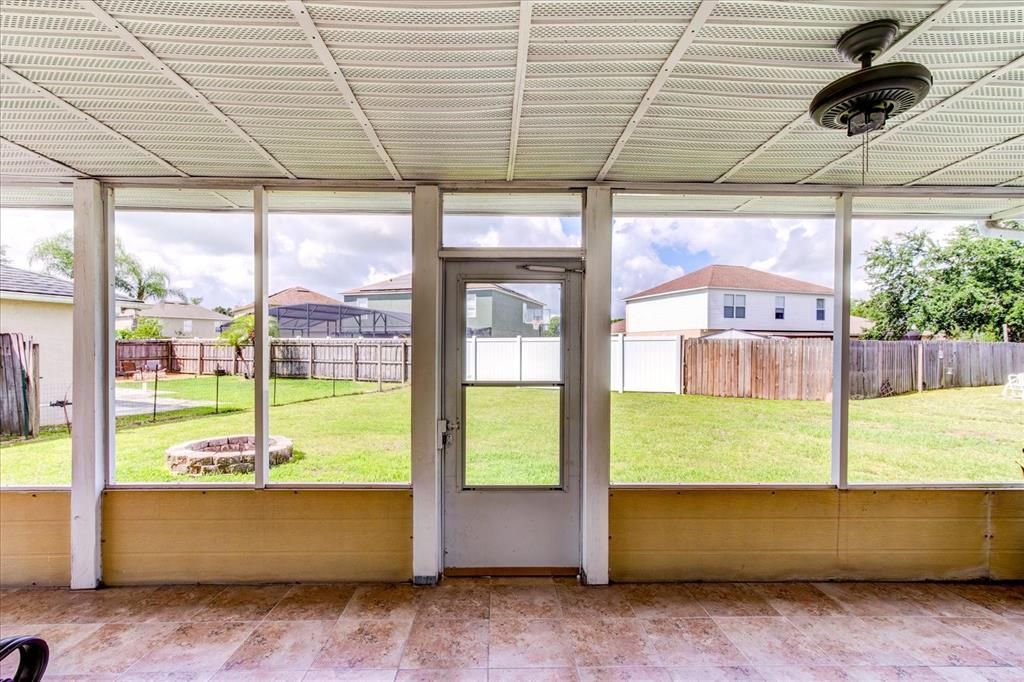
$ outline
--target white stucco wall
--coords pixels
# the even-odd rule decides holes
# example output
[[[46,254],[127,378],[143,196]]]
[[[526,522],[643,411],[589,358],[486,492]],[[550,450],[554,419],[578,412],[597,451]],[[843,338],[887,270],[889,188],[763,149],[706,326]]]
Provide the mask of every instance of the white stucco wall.
[[[73,316],[71,303],[60,303],[17,300],[2,298],[0,302],[0,332],[20,333],[39,344],[40,370],[40,425],[63,424],[64,414],[62,409],[48,407],[51,401],[71,399],[73,342],[72,337]]]
[[[708,328],[708,290],[702,290],[691,292],[683,292],[632,301],[626,303],[626,333],[631,334],[665,332],[676,332],[686,330],[700,330]]]
[[[774,331],[831,332],[833,327],[833,301],[831,295],[821,294],[800,294],[776,292],[710,289],[708,301],[708,329],[738,329],[756,331]],[[746,296],[746,317],[742,319],[728,319],[723,316],[724,298],[725,294],[742,294]],[[775,320],[775,296],[785,296],[785,320]],[[825,320],[816,321],[816,302],[818,298],[825,298]]]

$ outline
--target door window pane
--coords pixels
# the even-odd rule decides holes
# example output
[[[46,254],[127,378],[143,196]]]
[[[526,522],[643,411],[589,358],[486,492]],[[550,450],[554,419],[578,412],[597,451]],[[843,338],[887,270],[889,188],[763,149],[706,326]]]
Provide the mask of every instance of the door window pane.
[[[560,485],[562,389],[558,387],[473,386],[464,388],[465,467],[464,482],[466,487],[489,486],[556,486]]]
[[[559,283],[511,282],[471,282],[466,284],[465,305],[466,341],[464,355],[464,376],[467,381],[560,381],[562,349],[560,322],[562,287]]]

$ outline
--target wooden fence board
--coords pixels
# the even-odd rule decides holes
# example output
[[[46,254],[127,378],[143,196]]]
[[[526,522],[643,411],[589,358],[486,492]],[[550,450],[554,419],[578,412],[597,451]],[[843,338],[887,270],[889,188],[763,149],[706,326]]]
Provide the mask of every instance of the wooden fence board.
[[[686,340],[682,343],[684,394],[794,400],[828,400],[831,394],[832,344],[831,339],[802,339],[724,340],[699,338]],[[852,399],[866,399],[913,392],[923,383],[923,389],[1002,385],[1010,373],[1024,372],[1024,344],[957,341],[885,341],[851,340],[850,371],[850,394]]]
[[[19,333],[1,333],[0,338],[0,434],[25,437],[37,435],[39,426],[39,369],[38,364],[39,344]]]
[[[401,339],[288,339],[272,339],[270,346],[270,374],[277,377],[377,381],[384,383],[405,383],[411,374],[409,342]],[[146,361],[158,361],[162,369],[172,372],[197,375],[213,375],[220,369],[230,375],[252,372],[253,347],[243,346],[241,358],[236,357],[235,349],[214,339],[171,339],[151,341],[122,340],[116,343],[118,373],[126,374],[143,366]]]

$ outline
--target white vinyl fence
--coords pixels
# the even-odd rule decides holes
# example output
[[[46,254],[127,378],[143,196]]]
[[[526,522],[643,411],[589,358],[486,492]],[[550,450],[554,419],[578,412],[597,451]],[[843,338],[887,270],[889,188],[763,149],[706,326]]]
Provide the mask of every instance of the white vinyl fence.
[[[500,338],[475,337],[467,339],[465,363],[466,381],[559,381],[561,377],[561,350],[560,339],[556,337],[520,337]]]
[[[560,339],[553,337],[517,337],[499,338],[475,337],[467,340],[465,363],[467,381],[558,381],[560,377]],[[649,337],[614,335],[611,339],[611,382],[614,391],[681,393],[681,339],[677,337]]]
[[[619,334],[611,337],[611,387],[613,391],[626,392],[682,393],[682,337],[648,336],[626,336]]]

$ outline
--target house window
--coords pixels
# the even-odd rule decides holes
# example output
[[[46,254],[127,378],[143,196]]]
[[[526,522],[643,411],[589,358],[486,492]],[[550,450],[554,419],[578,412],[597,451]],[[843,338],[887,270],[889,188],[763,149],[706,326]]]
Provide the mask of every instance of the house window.
[[[825,321],[825,298],[816,298],[816,321]]]
[[[477,294],[467,294],[466,299],[465,313],[467,319],[475,319],[477,316]]]
[[[359,307],[367,308],[369,302],[367,297],[357,297],[355,303],[356,306]]]
[[[785,317],[785,296],[775,296],[775,320],[783,320]]]
[[[724,297],[724,303],[723,314],[725,318],[732,319],[745,319],[745,295],[726,294]]]
[[[185,334],[191,334],[193,330],[193,322],[191,319],[183,320],[182,327],[182,332]]]

